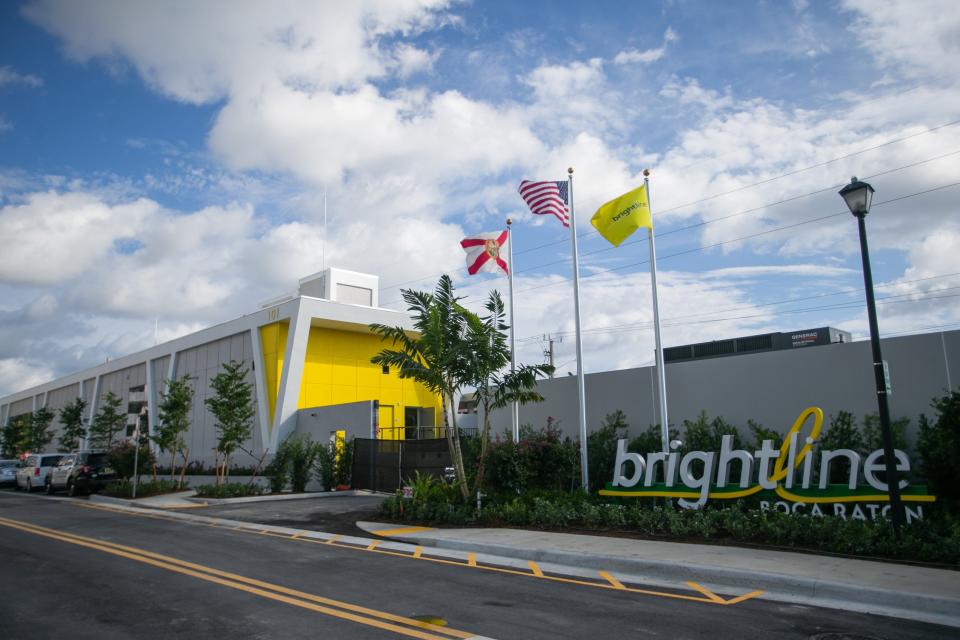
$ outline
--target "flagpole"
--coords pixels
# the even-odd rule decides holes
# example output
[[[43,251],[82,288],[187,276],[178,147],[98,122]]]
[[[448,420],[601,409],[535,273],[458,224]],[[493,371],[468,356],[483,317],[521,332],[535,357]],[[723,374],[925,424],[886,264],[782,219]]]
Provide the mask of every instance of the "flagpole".
[[[649,258],[653,304],[656,357],[656,365],[658,373],[658,387],[660,407],[662,446],[664,452],[669,454],[669,424],[665,376],[665,365],[661,340],[661,330],[659,314],[656,271],[655,243],[653,225],[648,228],[648,236]],[[649,177],[650,171],[645,169],[643,173],[648,205],[652,214],[652,202],[650,196]]]
[[[510,315],[510,339],[511,361],[511,373],[515,373],[515,357],[516,353],[515,346],[514,281],[514,267],[513,252],[512,229],[512,219],[508,217],[506,221],[507,227],[508,241],[508,255],[509,259],[508,268]],[[517,401],[513,401],[511,409],[511,416],[512,434],[514,443],[519,443],[519,428],[518,405]]]
[[[579,290],[579,272],[577,242],[577,234],[573,198],[573,174],[574,170],[571,166],[568,170],[568,188],[572,250],[575,318],[577,374],[578,388],[581,467],[581,474],[582,488],[585,493],[589,490],[585,396],[581,330],[581,320]]]

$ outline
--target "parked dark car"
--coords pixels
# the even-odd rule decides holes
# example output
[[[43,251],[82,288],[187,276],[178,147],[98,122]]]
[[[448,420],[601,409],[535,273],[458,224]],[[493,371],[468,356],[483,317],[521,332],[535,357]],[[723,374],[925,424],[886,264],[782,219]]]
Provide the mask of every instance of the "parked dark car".
[[[106,452],[81,452],[64,455],[57,465],[50,470],[45,481],[45,490],[49,495],[59,490],[65,490],[69,496],[73,496],[82,493],[94,493],[100,490],[108,483],[117,479],[117,474],[109,465]]]
[[[16,473],[20,465],[20,461],[15,459],[4,460],[0,460],[0,486],[11,485],[16,485]]]

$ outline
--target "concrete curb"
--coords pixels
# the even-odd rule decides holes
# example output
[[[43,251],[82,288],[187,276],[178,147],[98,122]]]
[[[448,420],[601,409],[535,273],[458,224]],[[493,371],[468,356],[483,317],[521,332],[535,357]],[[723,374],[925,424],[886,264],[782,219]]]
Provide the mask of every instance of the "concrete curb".
[[[428,547],[478,553],[586,569],[616,572],[620,579],[669,586],[689,580],[698,582],[719,593],[732,592],[736,595],[757,589],[763,590],[765,599],[836,609],[849,610],[960,627],[960,599],[899,591],[844,582],[808,578],[787,574],[753,572],[707,564],[666,562],[653,559],[570,552],[530,547],[512,547],[461,540],[439,539],[416,533],[386,536],[382,538]],[[358,527],[376,536],[376,530],[396,527],[376,523],[358,522]]]
[[[192,501],[203,502],[212,506],[219,505],[241,504],[263,502],[297,500],[375,495],[375,493],[361,490],[349,490],[345,491],[319,492],[313,492],[290,494],[254,496],[220,499],[195,497],[187,498]]]

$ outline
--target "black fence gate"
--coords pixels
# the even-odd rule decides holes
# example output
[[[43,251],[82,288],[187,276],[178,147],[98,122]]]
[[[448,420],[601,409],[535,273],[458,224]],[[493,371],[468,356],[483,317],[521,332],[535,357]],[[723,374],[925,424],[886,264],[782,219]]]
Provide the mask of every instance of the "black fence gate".
[[[421,474],[442,477],[446,467],[452,466],[446,439],[402,440],[391,440],[355,438],[351,483],[353,488],[394,493],[419,471]]]

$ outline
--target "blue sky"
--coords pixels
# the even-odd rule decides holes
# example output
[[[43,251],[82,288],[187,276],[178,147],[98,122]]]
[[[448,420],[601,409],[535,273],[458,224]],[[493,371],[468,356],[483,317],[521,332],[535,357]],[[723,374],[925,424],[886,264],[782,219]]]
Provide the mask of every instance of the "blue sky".
[[[508,2],[202,3],[72,2],[43,1],[0,4],[0,232],[8,248],[0,258],[0,394],[154,344],[156,324],[161,341],[253,310],[259,301],[296,287],[296,279],[331,264],[381,275],[383,304],[398,307],[400,285],[430,287],[444,271],[477,303],[503,279],[466,277],[458,239],[516,218],[517,329],[523,360],[541,360],[542,334],[562,336],[557,362],[573,368],[569,243],[558,223],[530,217],[515,190],[521,179],[559,179],[573,165],[582,258],[586,369],[592,371],[647,364],[653,355],[646,243],[642,236],[614,251],[590,229],[588,219],[599,204],[639,184],[642,170],[650,167],[666,345],[830,324],[866,335],[856,227],[835,191],[854,174],[871,181],[877,192],[869,229],[883,334],[960,327],[957,192],[960,140],[958,81],[960,25],[947,2],[894,3],[866,0],[835,2]],[[322,227],[323,193],[329,202],[329,227]]]

